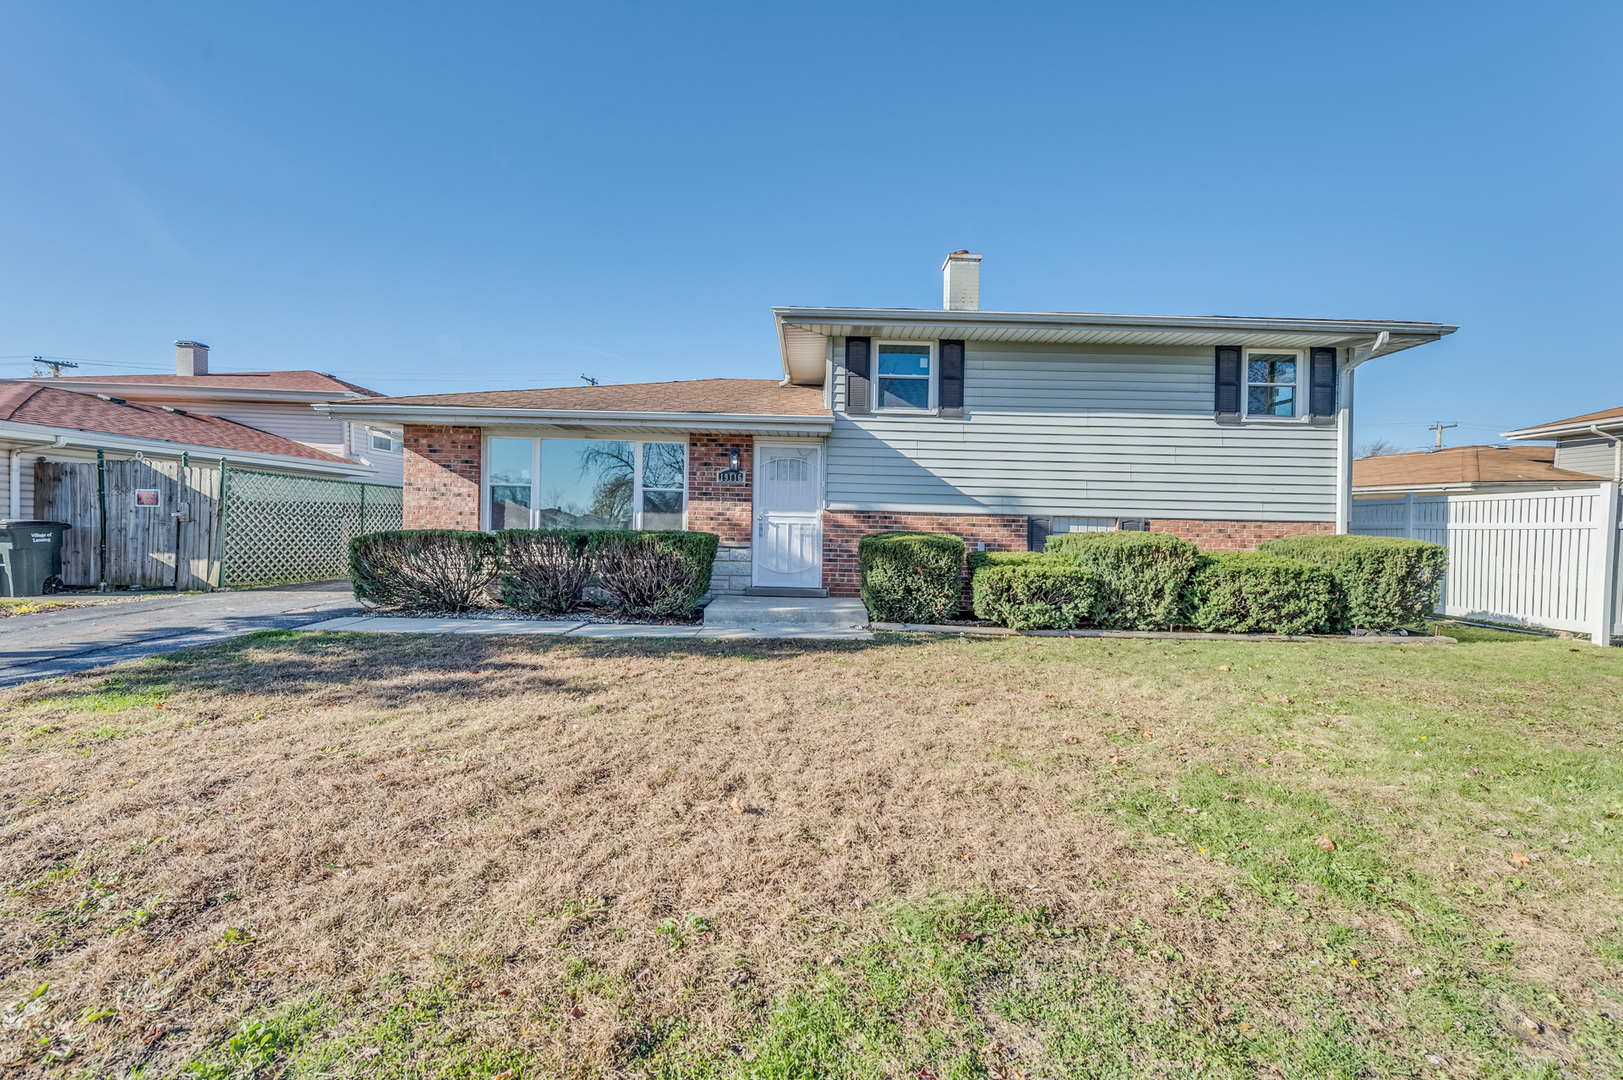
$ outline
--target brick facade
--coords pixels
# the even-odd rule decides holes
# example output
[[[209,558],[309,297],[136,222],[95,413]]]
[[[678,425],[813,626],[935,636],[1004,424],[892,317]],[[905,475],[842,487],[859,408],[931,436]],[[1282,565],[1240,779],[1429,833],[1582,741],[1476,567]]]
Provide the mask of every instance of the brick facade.
[[[478,427],[439,425],[409,425],[404,425],[403,468],[403,527],[409,529],[437,528],[475,530],[480,528],[480,496],[482,429]]]
[[[1169,534],[1193,542],[1201,551],[1254,551],[1260,543],[1286,536],[1305,534],[1334,534],[1336,527],[1334,521],[1248,521],[1192,519],[1149,519],[1150,531]]]
[[[855,597],[860,593],[860,574],[857,557],[857,544],[864,534],[886,531],[924,531],[950,533],[964,540],[969,551],[976,551],[978,543],[985,542],[987,551],[1027,551],[1027,518],[1022,515],[993,515],[825,510],[823,514],[823,584],[831,596]]]
[[[752,536],[753,435],[691,434],[689,440],[687,529],[716,533],[724,544],[749,544]],[[739,451],[743,481],[739,483],[720,483],[716,475],[729,467],[730,451],[736,447]]]

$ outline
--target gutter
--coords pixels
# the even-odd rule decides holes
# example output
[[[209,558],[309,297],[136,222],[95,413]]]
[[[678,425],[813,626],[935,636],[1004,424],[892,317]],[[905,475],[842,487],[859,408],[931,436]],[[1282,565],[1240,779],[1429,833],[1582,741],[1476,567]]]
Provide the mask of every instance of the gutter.
[[[833,416],[809,415],[688,413],[590,410],[567,410],[439,405],[414,406],[324,403],[312,406],[317,412],[336,417],[394,421],[400,423],[457,423],[473,426],[479,421],[501,421],[513,424],[547,425],[552,424],[588,425],[605,428],[664,428],[697,431],[749,433],[753,431],[798,428],[813,434],[825,434],[832,430]]]
[[[209,458],[225,457],[233,463],[273,469],[286,472],[308,472],[347,477],[363,477],[375,474],[376,470],[347,462],[306,459],[255,451],[239,451],[226,448],[113,435],[98,432],[74,430],[70,432],[0,421],[0,437],[21,437],[39,443],[42,438],[61,440],[51,444],[57,448],[71,447],[88,451],[103,449],[132,453],[140,452],[149,457],[178,459],[187,454]]]
[[[20,490],[21,470],[20,465],[21,455],[27,451],[45,448],[61,448],[67,445],[67,437],[59,434],[52,442],[31,444],[11,449],[9,457],[9,479],[10,483],[9,516],[13,521],[21,518],[21,497]]]
[[[1045,313],[943,310],[931,309],[870,309],[777,307],[772,310],[779,322],[797,325],[843,323],[864,325],[869,323],[995,325],[1071,328],[1079,327],[1212,330],[1226,332],[1240,330],[1302,332],[1353,335],[1395,334],[1440,337],[1455,332],[1459,327],[1451,324],[1358,320],[1286,319],[1219,316],[1164,316],[1076,313]]]

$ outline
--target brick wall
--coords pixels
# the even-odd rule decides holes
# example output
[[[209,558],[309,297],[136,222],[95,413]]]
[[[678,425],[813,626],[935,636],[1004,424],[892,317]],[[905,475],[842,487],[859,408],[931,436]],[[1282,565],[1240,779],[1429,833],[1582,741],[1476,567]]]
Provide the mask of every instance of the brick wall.
[[[1149,519],[1150,531],[1170,534],[1192,542],[1202,551],[1252,551],[1263,542],[1285,536],[1304,534],[1334,534],[1335,521],[1249,521],[1182,519]]]
[[[444,425],[408,425],[404,426],[403,469],[403,528],[480,529],[481,428]]]
[[[749,544],[752,536],[752,465],[753,437],[746,435],[691,434],[689,438],[688,529],[716,533],[725,544]],[[730,449],[738,447],[744,478],[742,483],[724,484],[717,481],[717,473],[728,468]]]
[[[1022,515],[984,515],[825,510],[823,514],[823,584],[831,596],[858,596],[860,588],[860,573],[857,558],[857,543],[863,535],[876,532],[906,530],[950,533],[964,540],[969,551],[976,551],[978,543],[984,542],[988,551],[1027,551],[1027,518]]]

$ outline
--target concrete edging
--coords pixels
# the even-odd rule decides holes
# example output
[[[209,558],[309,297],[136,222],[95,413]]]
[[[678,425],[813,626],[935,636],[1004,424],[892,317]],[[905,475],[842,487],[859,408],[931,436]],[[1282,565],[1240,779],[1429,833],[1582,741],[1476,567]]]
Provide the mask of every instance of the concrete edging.
[[[1095,629],[1019,631],[1003,627],[977,627],[879,622],[870,623],[870,629],[877,632],[934,633],[999,637],[1024,636],[1039,637],[1268,642],[1323,642],[1410,645],[1456,645],[1458,640],[1447,636],[1346,635],[1229,634],[1169,631],[1130,631]]]

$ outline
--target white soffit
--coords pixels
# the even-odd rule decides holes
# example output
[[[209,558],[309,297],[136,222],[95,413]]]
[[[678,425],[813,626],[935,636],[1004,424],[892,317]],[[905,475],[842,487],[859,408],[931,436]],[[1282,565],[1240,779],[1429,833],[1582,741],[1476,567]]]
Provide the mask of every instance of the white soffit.
[[[1448,324],[1363,321],[1211,317],[1168,317],[1051,313],[947,312],[901,309],[892,310],[776,308],[786,377],[790,383],[815,385],[822,382],[827,339],[848,336],[870,336],[909,340],[964,339],[980,343],[1200,347],[1235,345],[1254,347],[1354,347],[1367,344],[1382,331],[1390,334],[1383,355],[1434,341],[1458,329]]]

